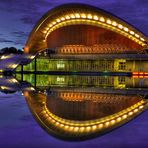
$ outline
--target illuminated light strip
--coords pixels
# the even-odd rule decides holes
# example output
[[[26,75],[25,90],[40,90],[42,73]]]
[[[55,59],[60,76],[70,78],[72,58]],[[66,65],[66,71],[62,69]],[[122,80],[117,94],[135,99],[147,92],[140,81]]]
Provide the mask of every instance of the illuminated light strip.
[[[130,34],[134,35],[135,34],[134,31],[130,31]]]
[[[134,75],[133,78],[138,78],[138,75]]]
[[[67,19],[82,18],[86,18],[86,15],[88,19],[91,19],[98,20],[98,16],[96,15],[94,15],[94,17],[90,14],[85,14],[73,13],[75,14],[70,14],[70,16],[68,15],[67,14],[64,18],[64,15],[61,19],[61,21],[65,21],[63,20]],[[113,26],[117,26],[118,25],[118,28],[122,29],[126,32],[128,32],[129,30],[127,27],[124,27],[120,24],[117,24],[114,20],[112,24]],[[131,33],[130,34],[134,35],[135,34],[135,37],[139,38],[140,36],[137,34],[136,34],[132,31],[129,32]],[[104,17],[100,17],[99,21],[100,19],[100,21],[105,22],[105,21]],[[111,20],[107,20],[107,23],[110,24],[111,24]],[[145,41],[144,38],[140,38],[140,40]],[[54,25],[56,22],[53,23],[53,24]]]
[[[132,35],[130,36],[129,32],[128,34],[124,34],[125,32],[124,33],[118,30],[118,28],[111,28],[111,25],[110,26],[106,26],[105,23],[99,24],[105,27],[104,28],[107,28],[117,32],[127,37],[130,39],[132,39],[134,41],[143,46],[147,45],[142,42],[139,40],[138,39],[134,38],[134,36],[133,36]],[[84,19],[83,21],[81,18],[80,20],[73,20],[73,23],[76,24],[77,21],[79,22],[78,24],[80,23],[80,20],[81,20],[81,22],[85,22],[85,23],[90,21],[90,25],[92,22],[91,21],[94,21],[93,23],[96,23],[94,18],[94,20],[91,20],[91,21],[90,20]],[[56,29],[60,28],[60,27],[67,26],[67,22],[62,22],[65,23],[65,25],[61,24],[61,26],[56,28]],[[45,41],[50,32],[50,33],[55,30],[55,29],[53,30],[50,29],[50,30],[48,34],[46,34]],[[100,17],[100,21],[104,22],[106,20],[103,17]],[[128,31],[128,28],[127,27],[124,27],[124,29],[126,32]],[[72,16],[72,18],[75,18],[74,14],[71,15]],[[120,26],[121,27],[120,23],[118,27]],[[70,19],[72,23],[72,20]],[[114,22],[114,25],[116,22]],[[63,17],[62,17],[63,18]],[[90,17],[91,18],[91,17]],[[64,20],[64,19],[63,19]],[[70,23],[71,24],[71,23]],[[117,24],[116,24],[117,25]],[[53,25],[52,25],[53,26]],[[97,25],[98,26],[98,25]],[[121,28],[120,28],[121,29]],[[123,30],[122,31],[123,31]]]
[[[61,118],[55,115],[50,112],[49,111],[46,106],[42,107],[44,108],[43,110],[51,117],[48,117],[49,120],[61,129],[62,126],[62,130],[70,131],[74,132],[78,131],[81,132],[77,129],[81,129],[81,131],[85,133],[90,132],[91,132],[102,129],[104,127],[106,127],[111,126],[117,122],[121,122],[120,121],[125,119],[129,116],[132,116],[133,114],[138,112],[138,110],[140,110],[144,108],[144,104],[143,106],[144,101],[143,100],[133,105],[133,106],[121,111],[122,112],[117,113],[117,115],[113,115],[109,116],[106,118],[108,120],[103,120],[103,119],[99,121],[100,122],[93,120],[92,122],[91,120],[86,122],[87,121],[84,121],[80,123],[77,121],[73,121]],[[41,113],[42,115],[42,112]]]
[[[90,97],[92,101],[100,101],[100,98],[105,97],[111,98],[109,96],[105,95],[97,95],[91,94],[87,93],[89,94],[83,93],[82,92],[80,96],[80,93],[61,93],[59,96],[60,98],[66,101],[83,101],[87,98],[88,101]]]
[[[117,24],[114,20],[112,23],[113,26],[117,26]]]
[[[134,72],[131,74],[136,75],[140,74],[138,73],[140,72]]]
[[[148,78],[148,72],[133,72],[132,75],[133,78]]]
[[[53,31],[57,29],[68,25],[77,24],[87,24],[87,23],[91,25],[94,24],[92,25],[98,26],[102,25],[102,27],[107,28],[110,30],[112,30],[121,34],[125,36],[134,41],[143,46],[147,45],[145,44],[139,40],[135,38],[131,35],[125,32],[119,31],[118,28],[115,27],[101,22],[93,20],[81,19],[69,19],[71,20],[66,20],[59,23],[55,25],[50,29],[49,29],[47,34],[46,32],[45,39],[46,40],[48,35]]]
[[[47,119],[50,119],[53,123],[57,124],[55,125],[60,127],[57,127],[61,129],[61,130],[65,130],[71,132],[80,132],[84,133],[91,132],[102,129],[104,126],[105,128],[111,126],[117,122],[115,121],[120,122],[120,121],[125,119],[129,116],[132,116],[133,114],[138,112],[138,109],[142,109],[145,107],[142,105],[140,106],[132,111],[131,111],[127,114],[122,115],[122,116],[117,118],[116,120],[111,120],[103,123],[99,123],[101,124],[90,126],[92,125],[85,126],[81,126],[77,125],[73,126],[69,125],[65,124],[67,125],[61,124],[61,123],[56,121],[56,120],[49,118]],[[62,129],[61,128],[62,126]]]

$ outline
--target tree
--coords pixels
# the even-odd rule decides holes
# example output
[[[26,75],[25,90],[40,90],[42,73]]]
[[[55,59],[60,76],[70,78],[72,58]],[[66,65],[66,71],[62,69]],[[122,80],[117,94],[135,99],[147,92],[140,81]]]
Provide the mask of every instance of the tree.
[[[18,49],[17,49],[14,47],[4,47],[6,48],[2,48],[0,51],[1,56],[3,54],[11,54],[9,53],[18,54],[22,54],[24,52],[22,50]]]

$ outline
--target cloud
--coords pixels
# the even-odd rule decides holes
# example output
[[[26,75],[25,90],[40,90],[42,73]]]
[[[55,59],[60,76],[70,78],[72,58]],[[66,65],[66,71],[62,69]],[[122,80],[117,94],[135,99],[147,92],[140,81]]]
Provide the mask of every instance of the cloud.
[[[6,38],[0,38],[0,43],[11,43],[13,45],[17,45],[24,46],[25,43],[24,40],[20,40],[22,39],[18,40],[14,39],[15,40],[4,39]]]
[[[12,35],[16,37],[21,38],[26,37],[24,38],[28,37],[29,32],[19,31],[18,31],[11,32]]]
[[[0,38],[0,43],[14,43],[12,42],[14,41],[10,40],[4,38]]]
[[[20,20],[22,23],[30,25],[35,24],[35,23],[45,12],[46,11],[50,9],[51,7],[51,6],[55,5],[55,2],[53,2],[45,0],[31,0],[27,1],[13,0],[3,0],[1,1],[0,2],[0,9],[7,12],[13,12],[13,14],[15,14],[19,16]]]
[[[25,44],[24,40],[17,40],[12,43],[15,45],[19,45],[24,46]]]

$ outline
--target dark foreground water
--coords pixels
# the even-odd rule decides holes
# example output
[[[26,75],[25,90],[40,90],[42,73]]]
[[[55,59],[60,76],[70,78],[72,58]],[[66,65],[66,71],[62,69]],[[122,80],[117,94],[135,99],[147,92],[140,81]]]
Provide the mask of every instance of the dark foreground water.
[[[137,147],[146,148],[148,147],[148,110],[141,114],[136,118],[121,127],[114,130],[100,137],[85,141],[79,142],[69,142],[60,140],[55,138],[51,136],[42,129],[37,123],[30,112],[27,104],[26,103],[24,96],[20,95],[22,94],[18,92],[14,94],[9,94],[7,95],[0,93],[0,148],[18,148],[16,147],[23,148],[21,147],[28,148],[41,148],[39,147],[46,148],[66,148],[78,148],[82,147],[89,148],[113,148],[111,147],[118,148],[126,148],[128,147],[133,148]]]

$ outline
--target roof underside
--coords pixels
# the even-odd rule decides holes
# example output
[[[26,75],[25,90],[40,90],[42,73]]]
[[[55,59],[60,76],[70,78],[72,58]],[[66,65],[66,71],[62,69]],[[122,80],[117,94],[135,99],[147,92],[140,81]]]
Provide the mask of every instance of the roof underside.
[[[47,12],[39,21],[35,26],[30,35],[26,44],[25,48],[25,52],[35,52],[43,50],[47,48],[47,38],[51,32],[52,32],[59,28],[70,25],[85,24],[86,24],[103,28],[113,31],[121,35],[126,37],[134,42],[135,42],[144,48],[147,47],[147,37],[138,30],[124,21],[113,15],[98,8],[86,5],[78,4],[66,4],[68,5],[63,5],[55,8]]]

